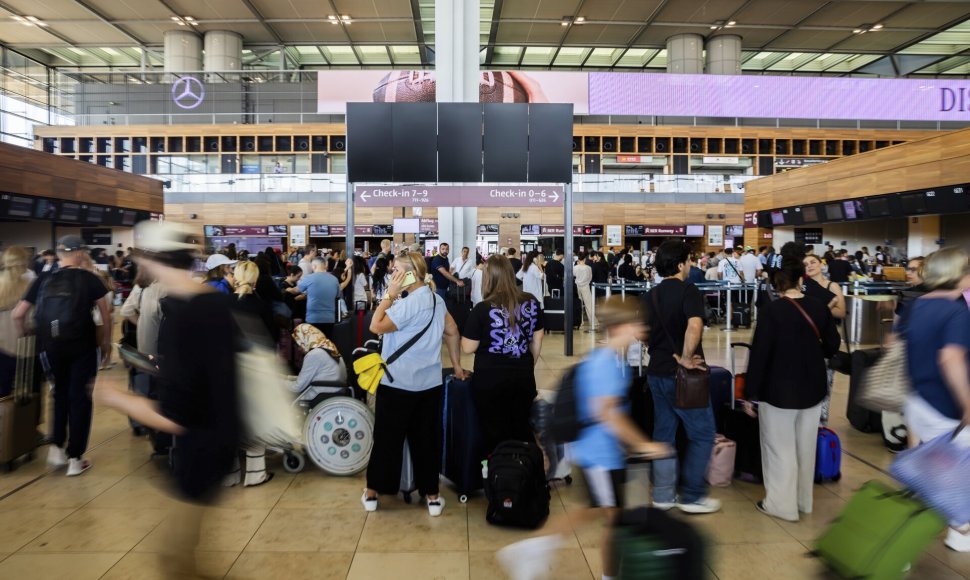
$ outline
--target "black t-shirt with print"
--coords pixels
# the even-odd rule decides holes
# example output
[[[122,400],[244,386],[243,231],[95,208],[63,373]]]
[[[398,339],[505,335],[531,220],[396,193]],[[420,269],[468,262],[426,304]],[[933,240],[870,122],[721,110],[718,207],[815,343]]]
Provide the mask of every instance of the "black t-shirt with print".
[[[544,329],[542,309],[537,300],[531,296],[519,305],[514,326],[510,326],[508,317],[502,308],[483,302],[475,306],[468,317],[463,335],[466,338],[479,341],[474,364],[474,371],[478,372],[497,367],[522,367],[531,370],[534,365],[534,360],[529,347],[535,332]]]

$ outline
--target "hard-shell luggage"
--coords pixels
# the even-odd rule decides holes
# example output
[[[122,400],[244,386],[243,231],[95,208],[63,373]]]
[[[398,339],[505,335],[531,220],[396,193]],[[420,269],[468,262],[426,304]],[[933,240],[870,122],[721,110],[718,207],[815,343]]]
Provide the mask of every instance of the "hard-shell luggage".
[[[565,301],[562,296],[556,297],[549,296],[544,298],[543,314],[544,318],[543,322],[546,331],[557,331],[561,332],[565,330]],[[574,292],[573,297],[573,328],[579,328],[582,322],[581,302],[578,297],[578,293]]]
[[[546,480],[542,453],[534,442],[510,441],[501,442],[489,456],[485,486],[485,491],[488,502],[486,519],[490,524],[534,529],[539,527],[549,515],[550,493]]]
[[[741,371],[737,361],[737,353],[736,348],[747,349],[749,357],[750,355],[751,343],[737,342],[730,343],[731,353],[731,372],[734,377],[734,394],[733,399],[738,400],[744,398],[744,391],[746,379],[746,372]],[[747,369],[747,362],[744,367]]]
[[[864,408],[855,402],[855,397],[864,381],[869,367],[873,365],[883,350],[882,349],[857,349],[851,353],[851,373],[849,377],[849,394],[846,415],[853,428],[866,433],[882,432],[881,413]]]
[[[483,484],[481,460],[485,455],[484,444],[477,413],[472,396],[470,380],[461,381],[452,376],[447,376],[444,381],[443,410],[443,436],[441,474],[454,485],[462,503],[467,501],[468,495],[482,489]]]
[[[944,518],[907,493],[894,490],[879,481],[870,481],[865,484],[849,501],[838,516],[818,540],[813,553],[843,578],[852,578],[878,580],[892,580],[904,578],[910,566],[914,567],[924,550],[935,541],[946,526]]]
[[[659,509],[645,507],[622,511],[618,519],[614,531],[615,554],[619,567],[618,578],[625,580],[705,580],[709,576],[704,563],[705,542],[703,537],[694,526]]]
[[[37,427],[40,410],[40,398],[34,390],[35,350],[35,337],[31,336],[17,339],[16,368],[12,394],[0,399],[0,464],[5,465],[8,471],[13,469],[17,459],[25,456],[31,460],[40,438]]]
[[[738,327],[749,328],[752,324],[752,315],[750,306],[748,304],[740,303],[732,304],[731,323],[733,327]]]
[[[839,481],[841,478],[841,444],[838,435],[832,430],[826,427],[820,427],[818,431],[816,454],[815,477],[815,482],[820,483],[826,481]]]
[[[470,285],[469,292],[465,292],[463,288],[454,287],[460,292],[449,292],[448,296],[445,301],[447,310],[454,320],[458,328],[460,333],[464,331],[465,325],[473,307],[470,295]]]
[[[763,475],[760,439],[760,425],[758,419],[749,416],[738,406],[725,408],[719,415],[717,423],[717,432],[736,442],[735,476],[746,481],[759,482],[763,481]]]
[[[710,370],[710,377],[709,381],[710,389],[710,397],[712,408],[717,409],[725,406],[729,406],[734,397],[734,379],[731,371],[722,367],[714,366],[709,366]]]

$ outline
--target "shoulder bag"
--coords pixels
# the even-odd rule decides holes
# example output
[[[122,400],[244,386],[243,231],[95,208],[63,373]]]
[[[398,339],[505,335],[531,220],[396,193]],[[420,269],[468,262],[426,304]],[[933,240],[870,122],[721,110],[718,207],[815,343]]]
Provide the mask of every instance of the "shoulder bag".
[[[675,378],[676,383],[675,406],[681,409],[695,409],[708,407],[710,403],[710,369],[706,367],[695,369],[688,369],[678,363]],[[654,316],[659,320],[661,328],[666,336],[675,354],[677,350],[675,342],[665,326],[656,294],[651,290],[651,297],[654,310]]]
[[[873,365],[867,369],[854,402],[867,409],[874,411],[883,411],[900,412],[912,389],[907,361],[907,344],[904,325],[900,324],[900,330],[891,344],[884,348],[882,353]],[[915,301],[904,312],[903,317],[908,320],[907,313],[912,311]]]
[[[428,331],[434,320],[437,302],[436,296],[432,293],[433,308],[428,323],[416,334],[384,361],[380,352],[368,352],[353,361],[353,368],[358,377],[358,384],[360,388],[374,395],[381,381],[386,374],[393,383],[394,379],[387,367],[392,364],[416,344],[424,334]]]

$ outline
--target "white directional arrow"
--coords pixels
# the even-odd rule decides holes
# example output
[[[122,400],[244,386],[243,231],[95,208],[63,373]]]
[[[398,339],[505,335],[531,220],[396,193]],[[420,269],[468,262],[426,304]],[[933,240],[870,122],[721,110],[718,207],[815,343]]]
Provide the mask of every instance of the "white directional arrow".
[[[369,197],[366,190],[363,190],[361,193],[361,200],[364,202],[366,202]]]
[[[557,202],[559,198],[559,194],[555,192],[554,192],[551,194],[553,203],[555,203]]]

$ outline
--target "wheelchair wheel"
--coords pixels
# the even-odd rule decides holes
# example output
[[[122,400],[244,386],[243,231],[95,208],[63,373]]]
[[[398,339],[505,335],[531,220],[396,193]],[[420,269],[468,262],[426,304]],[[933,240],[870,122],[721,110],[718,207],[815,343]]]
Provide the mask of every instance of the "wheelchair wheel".
[[[283,468],[289,473],[299,473],[303,471],[305,467],[306,459],[303,453],[296,451],[288,451],[284,453]]]
[[[355,475],[366,469],[373,443],[374,417],[370,410],[358,400],[349,397],[339,396],[329,398],[317,405],[308,413],[304,427],[305,447],[306,452],[311,461],[325,472],[332,475],[343,476]]]

